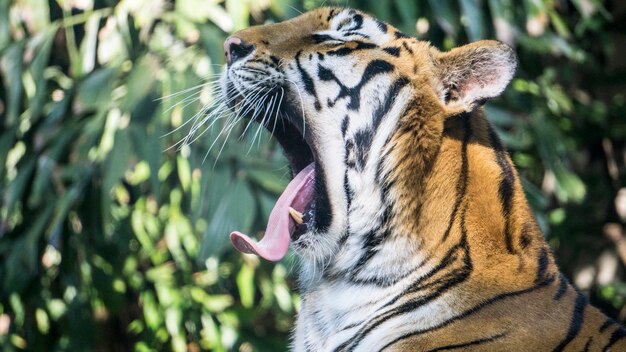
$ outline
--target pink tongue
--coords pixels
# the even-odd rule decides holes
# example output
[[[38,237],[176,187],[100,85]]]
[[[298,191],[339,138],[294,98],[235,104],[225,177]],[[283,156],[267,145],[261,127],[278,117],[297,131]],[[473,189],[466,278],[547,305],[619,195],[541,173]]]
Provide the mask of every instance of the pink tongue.
[[[278,261],[284,257],[288,249],[290,241],[290,235],[295,227],[295,223],[291,218],[289,211],[289,206],[302,213],[305,207],[311,202],[314,194],[314,184],[315,168],[313,163],[311,163],[296,175],[293,180],[289,183],[285,190],[277,201],[270,215],[264,237],[260,242],[257,242],[241,232],[233,231],[230,235],[230,239],[235,248],[241,252],[245,253],[256,254],[270,261]]]

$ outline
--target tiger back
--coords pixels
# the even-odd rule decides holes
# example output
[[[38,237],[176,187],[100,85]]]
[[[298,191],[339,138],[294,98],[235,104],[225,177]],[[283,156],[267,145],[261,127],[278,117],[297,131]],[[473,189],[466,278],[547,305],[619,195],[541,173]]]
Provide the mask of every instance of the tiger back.
[[[482,109],[483,101],[500,95],[514,75],[517,59],[510,48],[495,41],[481,41],[444,52],[404,34],[388,24],[353,9],[321,8],[281,23],[254,27],[237,32],[224,43],[228,66],[222,78],[222,90],[233,111],[267,127],[284,148],[295,177],[274,206],[264,238],[259,242],[235,230],[230,236],[234,246],[242,252],[257,254],[269,260],[281,260],[290,245],[301,259],[300,290],[302,300],[293,339],[294,351],[430,351],[453,350],[498,351],[626,351],[626,330],[600,312],[559,273],[552,254],[530,210],[514,166]]]

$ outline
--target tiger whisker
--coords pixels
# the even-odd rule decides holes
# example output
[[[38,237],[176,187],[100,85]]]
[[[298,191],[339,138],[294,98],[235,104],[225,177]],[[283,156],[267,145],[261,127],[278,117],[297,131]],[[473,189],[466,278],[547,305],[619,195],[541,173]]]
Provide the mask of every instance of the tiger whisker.
[[[193,138],[196,133],[200,128],[204,124],[209,120],[215,116],[222,114],[228,110],[228,104],[232,101],[238,97],[232,97],[224,101],[223,97],[219,96],[214,103],[207,107],[204,107],[189,120],[185,124],[189,123],[191,121],[195,121],[190,131],[184,138],[182,141],[182,146],[190,144],[194,142],[208,130],[208,128],[203,130],[199,135]],[[205,113],[212,107],[215,106],[215,102],[219,102],[218,107],[198,123],[196,123],[197,118]],[[240,106],[244,106],[246,100],[245,96],[241,102],[236,105]],[[254,87],[255,87],[263,83],[263,81],[256,83]],[[220,120],[219,119],[213,120],[215,121]],[[173,146],[179,145],[178,143]],[[210,127],[214,124],[212,124],[208,127]]]
[[[254,120],[255,119],[253,118],[257,116],[254,116],[248,121],[244,130],[241,135],[242,138],[246,132],[251,125]],[[263,100],[256,106],[262,106],[262,105],[265,101],[267,98],[267,93],[263,98]],[[255,110],[255,115],[256,113],[257,110]]]
[[[280,111],[280,108],[283,101],[284,95],[284,88],[281,87],[281,97],[278,105],[276,110],[278,111],[276,112]],[[279,118],[278,114],[278,112],[274,118],[274,122],[273,127],[271,133],[271,135],[274,135],[275,130],[278,118]],[[271,136],[270,137],[271,139]]]
[[[195,122],[199,117],[211,109],[211,107],[216,104],[211,104],[213,105],[208,105],[201,108],[196,114],[176,128],[169,132],[161,136],[161,138],[165,137],[174,133],[187,125],[191,122]],[[181,108],[183,109],[190,105],[200,99],[198,98],[197,98],[186,104]],[[167,113],[171,108],[167,110],[164,112]],[[222,98],[219,98],[215,100],[217,101]]]
[[[215,85],[217,89],[219,87],[218,83],[217,85],[215,84],[220,82],[217,80],[213,80],[211,81],[202,83],[192,87],[187,88],[177,92],[157,98],[153,101],[157,101],[166,100],[183,94],[196,90],[198,90],[205,87],[211,85]],[[213,78],[221,76],[219,75],[221,74],[217,74],[212,77]]]
[[[214,165],[215,166],[228,139],[233,129],[237,122],[241,120],[249,110],[255,106],[255,104],[260,97],[261,91],[257,91],[254,95],[249,98],[245,96],[242,101],[238,103],[238,108],[239,109],[235,108],[235,121],[232,122],[223,127],[222,129],[207,151],[203,160],[204,163],[210,152],[219,139],[224,133],[224,131],[227,131],[226,137],[224,138],[224,142],[215,160]],[[247,104],[248,107],[242,115],[242,110]],[[250,102],[246,102],[247,99],[253,100]]]
[[[268,106],[262,120],[259,124],[259,126],[256,131],[252,142],[251,149],[262,127],[267,127],[265,126],[266,122],[266,118],[269,112],[271,116],[271,111],[273,111],[273,107],[276,101],[275,99],[276,97],[274,94],[268,104]],[[261,146],[257,143],[257,147]],[[260,144],[260,140],[259,138],[259,142]]]
[[[269,107],[270,107],[275,97],[276,96],[272,96],[265,110],[265,112],[261,121],[259,124],[259,126],[253,137],[250,147],[247,152],[248,153],[251,151],[253,146],[254,146],[254,142],[259,132],[261,127],[263,127],[263,124],[266,118],[269,111]]]
[[[223,143],[215,159],[213,166],[215,166],[224,148],[232,131],[238,122],[242,120],[243,118],[250,110],[259,105],[259,99],[263,99],[267,96],[267,92],[262,96],[258,95],[261,92],[257,92],[257,97],[253,101],[248,103],[248,107],[245,111],[235,118],[235,120],[230,123],[225,129],[228,131]],[[210,147],[204,159],[208,156],[208,152],[212,149]],[[253,114],[251,119],[253,119],[256,113],[256,110]],[[220,134],[221,136],[221,131]]]

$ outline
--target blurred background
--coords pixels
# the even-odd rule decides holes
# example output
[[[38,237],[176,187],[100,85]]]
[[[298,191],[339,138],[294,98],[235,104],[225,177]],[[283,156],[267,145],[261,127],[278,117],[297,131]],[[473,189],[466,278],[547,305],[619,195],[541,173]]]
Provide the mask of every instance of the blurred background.
[[[526,194],[565,274],[606,313],[623,322],[626,318],[626,15],[626,1],[578,0],[339,1],[303,0],[57,0],[0,0],[0,349],[4,351],[203,351],[285,351],[299,297],[293,288],[297,263],[291,255],[277,265],[242,255],[231,248],[227,234],[234,229],[260,234],[276,196],[289,181],[285,160],[276,144],[263,130],[254,144],[255,126],[241,138],[245,123],[226,129],[229,119],[219,120],[189,145],[182,142],[195,119],[209,116],[215,92],[213,84],[224,63],[221,43],[228,34],[250,25],[276,22],[324,4],[357,7],[445,50],[478,39],[495,38],[515,47],[521,63],[516,77],[502,97],[485,105],[490,119],[495,124],[522,175]]]

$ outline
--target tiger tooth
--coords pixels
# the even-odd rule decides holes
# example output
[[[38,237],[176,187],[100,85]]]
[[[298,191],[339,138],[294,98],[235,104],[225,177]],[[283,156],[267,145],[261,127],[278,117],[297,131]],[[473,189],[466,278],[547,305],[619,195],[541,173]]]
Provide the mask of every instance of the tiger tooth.
[[[303,222],[303,214],[300,212],[291,207],[289,207],[289,212],[293,220],[298,224],[302,224]]]

